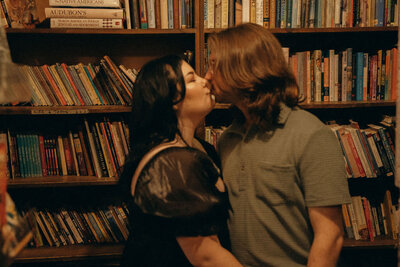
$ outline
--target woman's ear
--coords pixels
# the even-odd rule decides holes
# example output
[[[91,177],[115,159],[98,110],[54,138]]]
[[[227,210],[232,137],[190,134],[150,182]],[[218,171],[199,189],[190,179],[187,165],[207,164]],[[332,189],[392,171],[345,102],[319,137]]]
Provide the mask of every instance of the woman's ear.
[[[173,108],[176,112],[178,109],[178,105],[180,104],[175,104],[174,106],[173,104]]]

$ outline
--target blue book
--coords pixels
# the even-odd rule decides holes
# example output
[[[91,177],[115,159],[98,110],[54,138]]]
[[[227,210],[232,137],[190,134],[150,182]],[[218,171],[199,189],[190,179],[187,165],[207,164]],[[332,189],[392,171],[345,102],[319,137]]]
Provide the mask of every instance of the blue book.
[[[169,0],[167,1],[168,11],[168,29],[174,29],[173,16],[174,16],[173,11],[173,0]],[[184,21],[182,15],[182,20],[180,21]],[[180,1],[183,2],[185,1]],[[183,3],[182,4],[183,6]]]
[[[16,134],[16,138],[18,151],[18,158],[20,167],[20,171],[21,177],[26,177],[26,167],[25,157],[24,144],[23,139],[21,134]]]
[[[102,105],[106,105],[105,104],[93,81],[90,74],[88,68],[87,70],[87,66],[83,66],[83,67],[88,78],[94,90]]]
[[[355,100],[358,101],[362,101],[363,99],[363,69],[364,53],[362,52],[357,52],[356,55],[356,96]]]
[[[375,5],[375,21],[374,26],[383,26],[384,22],[383,24],[384,18],[384,14],[385,0],[376,0]]]
[[[275,22],[276,28],[280,28],[281,14],[281,0],[276,0],[276,15]]]

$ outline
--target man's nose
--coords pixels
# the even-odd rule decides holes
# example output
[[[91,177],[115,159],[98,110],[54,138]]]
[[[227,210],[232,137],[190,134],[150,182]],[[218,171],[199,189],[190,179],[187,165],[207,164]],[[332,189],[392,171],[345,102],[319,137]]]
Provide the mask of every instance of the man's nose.
[[[212,71],[208,69],[204,77],[204,79],[205,79],[210,82],[211,82],[213,75],[212,76]]]

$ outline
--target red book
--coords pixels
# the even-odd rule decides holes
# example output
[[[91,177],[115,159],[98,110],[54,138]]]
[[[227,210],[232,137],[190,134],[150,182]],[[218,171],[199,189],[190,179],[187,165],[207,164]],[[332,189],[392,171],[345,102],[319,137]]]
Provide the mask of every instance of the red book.
[[[62,105],[66,106],[67,104],[67,103],[62,94],[56,83],[53,78],[48,69],[48,65],[43,65],[41,67],[47,79],[51,85],[57,97],[58,98]]]
[[[362,197],[363,207],[366,220],[368,231],[370,237],[370,241],[374,241],[374,235],[372,227],[372,218],[370,213],[369,202],[366,197]]]
[[[8,161],[7,146],[7,135],[5,134],[1,134],[0,139],[0,226],[2,226],[6,224],[6,198],[7,190],[8,170],[7,165]]]
[[[354,156],[357,166],[359,170],[360,174],[361,177],[365,177],[366,175],[364,170],[360,159],[358,154],[353,140],[351,135],[349,134],[346,135],[346,136],[351,149],[352,153]]]
[[[75,170],[73,157],[72,152],[71,145],[69,141],[69,138],[65,137],[63,137],[63,143],[65,155],[66,162],[68,175],[74,175],[76,174]]]

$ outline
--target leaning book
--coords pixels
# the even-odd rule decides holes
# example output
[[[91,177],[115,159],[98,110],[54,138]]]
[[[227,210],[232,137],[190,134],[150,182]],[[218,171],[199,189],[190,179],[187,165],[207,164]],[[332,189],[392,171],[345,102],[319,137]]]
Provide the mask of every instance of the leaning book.
[[[123,23],[122,19],[109,19],[111,18],[98,19],[64,18],[51,18],[50,21],[50,27],[53,28],[85,28],[112,29],[122,29],[123,27]]]

